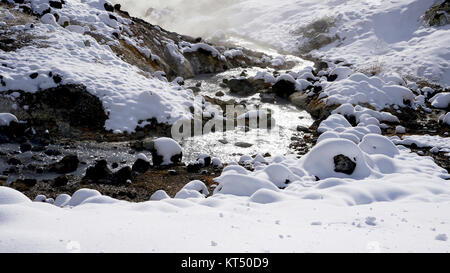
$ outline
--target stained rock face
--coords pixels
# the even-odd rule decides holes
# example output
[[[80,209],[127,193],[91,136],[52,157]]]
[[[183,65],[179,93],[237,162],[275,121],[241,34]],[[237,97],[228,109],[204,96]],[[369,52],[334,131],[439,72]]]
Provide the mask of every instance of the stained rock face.
[[[337,172],[346,174],[350,175],[353,174],[354,171],[356,167],[356,163],[346,156],[341,154],[334,157],[334,161],[335,167],[334,171]]]

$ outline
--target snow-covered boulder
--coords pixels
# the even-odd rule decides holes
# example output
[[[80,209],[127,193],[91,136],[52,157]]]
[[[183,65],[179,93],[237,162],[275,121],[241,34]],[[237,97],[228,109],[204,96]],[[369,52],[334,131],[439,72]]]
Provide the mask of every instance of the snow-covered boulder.
[[[332,178],[330,177],[362,179],[370,176],[372,172],[366,161],[366,157],[358,146],[352,141],[344,139],[328,139],[322,141],[318,144],[307,154],[301,159],[302,166],[306,172],[321,179]],[[341,164],[349,165],[353,165],[353,169],[350,173],[351,167],[348,172],[346,169],[341,169]]]
[[[260,189],[266,189],[274,191],[280,190],[271,182],[265,179],[245,175],[239,174],[235,174],[229,173],[227,174],[223,174],[219,177],[214,180],[220,183],[214,191],[214,194],[229,194],[239,196],[250,196]]]
[[[159,190],[157,191],[150,197],[150,201],[158,201],[166,199],[170,199],[170,196],[163,190]]]
[[[188,190],[193,190],[198,192],[204,195],[205,196],[209,195],[209,191],[207,187],[202,181],[198,180],[195,180],[190,182],[183,187],[183,189]]]
[[[11,122],[18,122],[18,120],[16,116],[10,113],[0,113],[0,126],[9,126]]]
[[[81,204],[86,200],[92,197],[101,196],[100,192],[96,191],[98,190],[86,189],[80,189],[74,193],[72,197],[67,204],[69,206],[77,206]]]
[[[368,154],[382,154],[390,157],[394,157],[399,154],[399,151],[392,141],[385,137],[380,135],[374,134],[369,134],[363,137],[363,139],[359,146],[360,149]]]
[[[8,205],[13,204],[26,203],[31,202],[31,200],[23,194],[20,192],[11,188],[7,187],[0,186],[0,205]]]
[[[439,121],[443,123],[445,125],[449,125],[450,127],[450,112],[448,113],[440,116]]]
[[[205,196],[199,192],[195,190],[182,189],[175,195],[175,199],[181,199],[198,198],[205,198]]]
[[[54,205],[59,207],[63,207],[70,201],[71,197],[70,195],[66,194],[61,194],[57,196],[55,200]]]
[[[285,166],[281,164],[272,164],[270,165],[263,169],[265,170],[260,171],[255,174],[256,177],[264,179],[270,181],[275,184],[278,188],[284,188],[288,186],[288,184],[289,184],[300,179],[301,178],[292,173],[292,171],[290,170]]]
[[[162,137],[164,138],[159,138],[155,140],[149,145],[153,160],[153,164],[157,166],[164,165],[164,166],[177,164],[177,163],[181,162],[182,156],[182,149],[180,145],[174,140],[170,138]]]
[[[253,202],[263,204],[267,204],[279,202],[284,200],[283,196],[280,193],[265,189],[260,189],[251,196],[250,199]]]
[[[431,101],[432,106],[436,108],[445,109],[449,107],[450,103],[450,92],[442,92],[444,93],[440,93],[431,98],[430,103]]]

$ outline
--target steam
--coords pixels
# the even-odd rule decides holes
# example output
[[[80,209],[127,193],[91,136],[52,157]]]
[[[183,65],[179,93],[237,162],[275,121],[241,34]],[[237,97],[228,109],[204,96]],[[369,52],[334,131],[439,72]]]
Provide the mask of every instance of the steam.
[[[150,1],[142,0],[113,0],[110,2],[121,4],[123,9],[131,13],[131,15],[142,18],[153,24],[159,25],[168,30],[193,36],[210,37],[216,35],[219,30],[226,31],[231,29],[236,22],[230,19],[233,14],[233,5],[244,0],[223,0],[219,1],[215,0],[154,0]]]

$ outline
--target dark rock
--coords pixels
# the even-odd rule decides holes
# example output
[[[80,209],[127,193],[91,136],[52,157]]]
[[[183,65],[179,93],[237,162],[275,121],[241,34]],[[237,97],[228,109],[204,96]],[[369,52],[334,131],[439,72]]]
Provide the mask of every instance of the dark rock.
[[[32,79],[36,79],[37,78],[39,74],[35,72],[35,73],[30,74],[29,77]]]
[[[115,4],[114,7],[115,10],[120,11],[121,9],[121,4]]]
[[[116,20],[117,22],[117,17],[111,14],[109,14],[109,18],[112,20]]]
[[[51,7],[57,9],[62,9],[62,3],[58,1],[49,1],[50,8]]]
[[[177,175],[177,171],[175,170],[169,170],[168,173],[169,175],[173,176]]]
[[[221,97],[225,96],[225,93],[221,91],[220,91],[215,94],[215,95],[219,97]]]
[[[20,151],[23,153],[27,152],[32,150],[33,147],[32,146],[30,143],[27,142],[20,145]]]
[[[62,79],[63,78],[59,75],[54,75],[52,78],[55,83],[57,84],[61,83]]]
[[[67,155],[58,162],[54,164],[53,165],[50,170],[61,174],[64,174],[73,172],[77,170],[79,164],[79,160],[77,156],[78,155]]]
[[[192,162],[194,163],[189,163],[187,166],[187,172],[192,173],[198,173],[201,169],[204,166],[199,162]]]
[[[103,105],[99,98],[89,93],[84,86],[78,85],[62,85],[57,87],[44,90],[32,94],[28,93],[23,95],[23,104],[29,105],[33,105],[33,111],[31,111],[32,119],[37,123],[48,128],[59,128],[62,123],[67,123],[73,127],[79,127],[94,130],[104,130],[104,124],[108,117],[105,112]]]
[[[275,98],[274,94],[266,93],[262,93],[261,92],[260,97],[261,102],[266,103],[273,103],[275,102]]]
[[[114,169],[118,168],[119,166],[120,165],[116,162],[112,163],[111,167]]]
[[[61,155],[61,152],[57,150],[53,149],[49,149],[44,152],[44,153],[49,156],[57,156]]]
[[[105,3],[104,4],[104,8],[105,10],[110,12],[114,12],[114,6],[112,5],[108,2],[107,2]]]
[[[55,179],[53,185],[56,187],[61,187],[67,185],[69,181],[68,177],[65,175],[61,176],[60,176]]]
[[[334,161],[335,167],[334,171],[337,172],[346,174],[351,175],[354,171],[356,167],[356,163],[346,156],[341,154],[334,157]]]
[[[308,130],[310,129],[304,126],[298,125],[297,127],[297,131],[306,133],[310,133],[312,131]]]
[[[292,94],[296,92],[296,86],[293,82],[285,80],[279,80],[279,81],[275,83],[272,87],[273,92],[280,97],[288,99]]]
[[[108,168],[106,160],[101,160],[95,163],[95,165],[90,167],[86,170],[86,174],[84,178],[84,179],[93,180],[91,181],[107,180],[111,179],[112,173],[110,169]]]
[[[132,169],[128,166],[122,168],[114,174],[114,176],[113,181],[118,184],[126,184],[128,180],[132,180]]]
[[[8,158],[7,163],[10,165],[17,166],[15,165],[20,165],[22,164],[21,160],[20,160],[16,158],[13,157],[9,159]]]
[[[10,142],[9,138],[5,135],[0,133],[0,144],[4,143],[8,143]]]
[[[142,159],[137,159],[133,165],[131,170],[140,173],[144,173],[149,170],[151,166],[150,163]]]
[[[244,142],[236,142],[234,145],[241,148],[248,148],[253,146],[253,144]]]
[[[256,92],[257,91],[255,88],[248,79],[232,79],[227,82],[227,85],[231,92],[236,94],[245,95],[250,95]]]

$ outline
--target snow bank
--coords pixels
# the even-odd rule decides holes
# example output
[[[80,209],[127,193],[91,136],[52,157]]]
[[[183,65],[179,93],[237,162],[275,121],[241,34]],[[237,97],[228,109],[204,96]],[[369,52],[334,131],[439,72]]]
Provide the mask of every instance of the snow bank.
[[[72,28],[65,28],[54,22],[54,16],[47,13],[42,19],[42,23],[35,24],[33,29],[26,26],[18,26],[34,37],[36,45],[43,44],[47,46],[27,46],[11,52],[0,51],[0,58],[6,66],[0,66],[0,72],[6,85],[0,87],[0,91],[11,90],[20,90],[32,92],[53,87],[57,85],[49,74],[58,75],[62,78],[61,84],[84,84],[90,93],[96,96],[101,100],[109,118],[106,122],[105,128],[117,132],[134,132],[140,121],[155,118],[157,122],[171,124],[180,119],[190,119],[192,115],[189,111],[189,106],[193,105],[194,96],[192,92],[159,80],[143,72],[136,67],[125,62],[120,58],[105,44],[100,44],[91,36],[80,33]],[[67,18],[71,21],[75,21],[83,27],[95,29],[94,33],[109,37],[111,43],[119,43],[112,34],[120,29],[126,28],[130,22],[116,14],[117,21],[109,18],[109,14],[99,1],[78,1],[68,0],[57,13]],[[49,1],[32,1],[33,8],[40,10]],[[36,78],[29,77],[34,73],[39,73]]]
[[[9,126],[11,122],[18,122],[18,120],[16,116],[10,113],[0,113],[0,126]]]

